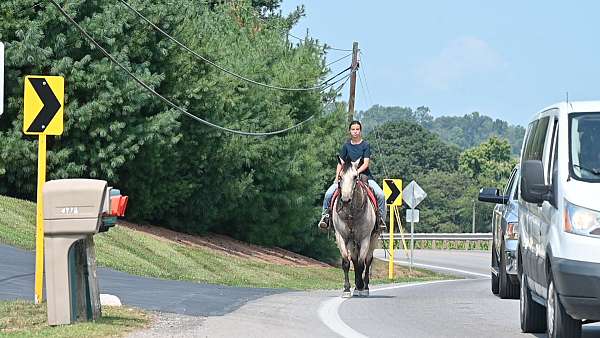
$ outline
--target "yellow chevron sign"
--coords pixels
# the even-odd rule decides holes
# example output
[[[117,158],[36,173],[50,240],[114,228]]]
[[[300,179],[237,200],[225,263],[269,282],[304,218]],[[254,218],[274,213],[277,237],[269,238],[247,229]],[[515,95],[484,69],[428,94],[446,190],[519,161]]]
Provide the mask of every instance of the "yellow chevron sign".
[[[383,190],[387,205],[400,206],[402,205],[402,179],[383,179]]]
[[[24,116],[23,133],[29,135],[61,135],[63,131],[64,91],[64,78],[59,76],[34,76],[30,75],[25,77],[24,86]]]

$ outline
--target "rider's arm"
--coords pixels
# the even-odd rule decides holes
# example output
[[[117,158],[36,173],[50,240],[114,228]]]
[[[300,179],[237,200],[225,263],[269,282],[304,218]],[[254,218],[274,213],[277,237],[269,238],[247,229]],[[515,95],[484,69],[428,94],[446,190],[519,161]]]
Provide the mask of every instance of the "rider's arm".
[[[340,173],[342,168],[342,164],[338,162],[336,170],[335,181],[338,181],[340,176]]]

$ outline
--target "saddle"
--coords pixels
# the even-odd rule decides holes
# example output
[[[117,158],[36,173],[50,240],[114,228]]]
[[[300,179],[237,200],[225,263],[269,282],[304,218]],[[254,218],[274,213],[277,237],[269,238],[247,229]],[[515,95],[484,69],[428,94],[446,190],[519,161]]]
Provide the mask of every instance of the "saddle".
[[[373,191],[370,186],[362,179],[357,181],[357,183],[360,187],[366,191],[370,201],[373,206],[377,214],[378,210],[378,203]],[[329,205],[329,213],[331,214],[332,211],[335,204],[335,202],[339,197],[341,193],[339,187],[335,190],[335,191],[332,197],[332,199]]]

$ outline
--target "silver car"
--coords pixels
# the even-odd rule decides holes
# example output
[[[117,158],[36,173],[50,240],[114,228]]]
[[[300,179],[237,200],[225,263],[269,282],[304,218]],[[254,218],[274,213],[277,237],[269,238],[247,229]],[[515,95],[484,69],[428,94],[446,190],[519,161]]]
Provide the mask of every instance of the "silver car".
[[[520,178],[518,165],[513,170],[503,194],[501,196],[498,188],[484,188],[480,191],[478,199],[484,202],[496,203],[493,214],[492,223],[493,242],[492,246],[491,265],[491,289],[494,294],[499,294],[500,298],[518,299],[520,289],[517,266],[517,256],[519,229],[518,226],[518,190]]]

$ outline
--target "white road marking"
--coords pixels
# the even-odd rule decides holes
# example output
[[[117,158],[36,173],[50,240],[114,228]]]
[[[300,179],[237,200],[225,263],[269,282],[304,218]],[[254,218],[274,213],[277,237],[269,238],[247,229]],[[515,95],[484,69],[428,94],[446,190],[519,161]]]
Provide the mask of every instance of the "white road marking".
[[[329,328],[334,332],[343,337],[350,338],[364,338],[368,337],[349,327],[340,317],[338,312],[339,308],[344,301],[351,298],[342,298],[338,296],[323,302],[319,308],[318,313],[320,320]],[[468,280],[463,280],[448,280],[424,282],[419,283],[394,285],[370,290],[371,293],[376,292],[394,289],[419,286],[442,283],[450,283],[454,282],[469,281]]]
[[[321,321],[334,332],[343,337],[352,338],[365,338],[368,337],[356,331],[350,327],[339,317],[338,310],[340,306],[345,300],[350,298],[342,298],[338,296],[322,303],[318,310],[318,314]]]
[[[450,268],[439,266],[424,264],[418,263],[414,263],[413,265],[418,267],[438,269],[443,270],[456,272],[466,274],[482,277],[487,278],[487,279],[491,278],[489,274],[484,274],[458,269]],[[409,262],[401,260],[395,260],[395,264],[396,263],[404,265],[409,265]],[[389,261],[389,259],[385,258],[377,258],[384,261]]]

